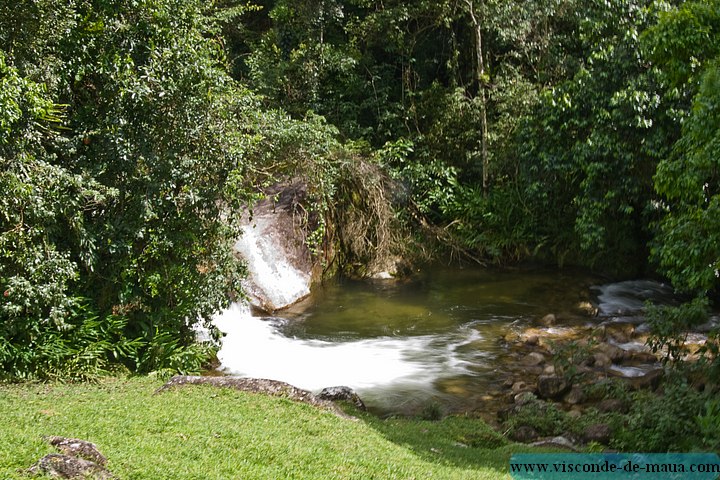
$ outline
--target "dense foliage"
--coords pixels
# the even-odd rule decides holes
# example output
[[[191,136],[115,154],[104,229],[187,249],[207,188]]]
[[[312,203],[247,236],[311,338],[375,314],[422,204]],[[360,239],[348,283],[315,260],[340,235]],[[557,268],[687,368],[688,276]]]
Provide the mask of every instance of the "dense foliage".
[[[3,294],[0,306],[0,365],[8,377],[91,376],[115,363],[140,372],[163,370],[198,370],[207,357],[207,347],[196,344],[192,327],[228,304],[231,293],[238,292],[242,269],[229,248],[237,233],[233,212],[256,194],[266,160],[259,148],[267,120],[276,120],[273,132],[289,120],[278,114],[260,117],[256,99],[227,75],[220,42],[214,36],[220,27],[205,13],[205,2],[162,0],[148,2],[112,1],[88,2],[3,2],[0,12],[0,78],[3,86],[0,104],[0,158],[2,162],[2,235],[0,239]]]
[[[720,5],[717,0],[540,0],[532,3],[501,0],[301,0],[259,0],[248,4],[234,0],[23,0],[0,2],[0,268],[0,362],[7,377],[93,374],[119,364],[136,371],[197,370],[208,349],[195,344],[191,325],[209,319],[237,290],[242,270],[230,253],[239,207],[257,197],[268,183],[291,174],[307,178],[309,240],[315,249],[334,247],[355,272],[395,255],[396,232],[415,231],[477,261],[505,262],[529,258],[584,265],[622,276],[656,272],[698,300],[687,308],[704,310],[718,291],[720,263],[720,193],[718,174],[720,118]],[[658,348],[670,343],[687,327],[676,311],[657,314]],[[717,359],[717,344],[710,342],[707,357]]]

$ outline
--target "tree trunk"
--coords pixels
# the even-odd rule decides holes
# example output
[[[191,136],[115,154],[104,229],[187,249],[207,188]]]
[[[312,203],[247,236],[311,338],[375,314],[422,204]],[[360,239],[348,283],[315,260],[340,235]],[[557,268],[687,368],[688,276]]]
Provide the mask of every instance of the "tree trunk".
[[[477,95],[480,99],[480,121],[481,133],[480,144],[482,167],[482,173],[483,193],[487,196],[489,189],[489,169],[488,146],[487,104],[487,79],[485,71],[485,67],[482,36],[482,23],[476,14],[472,0],[465,0],[475,33],[476,47],[475,51],[476,59],[476,79],[478,86],[478,90]]]

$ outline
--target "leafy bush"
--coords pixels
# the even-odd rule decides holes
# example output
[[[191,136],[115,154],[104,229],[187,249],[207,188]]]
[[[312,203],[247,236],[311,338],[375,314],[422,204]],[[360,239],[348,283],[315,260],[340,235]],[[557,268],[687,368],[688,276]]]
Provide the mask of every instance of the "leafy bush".
[[[228,215],[253,196],[255,176],[245,169],[257,125],[252,114],[256,102],[224,73],[221,49],[208,33],[215,27],[204,19],[204,2],[165,0],[141,2],[113,0],[106,2],[18,2],[0,7],[0,25],[7,52],[0,51],[0,188],[7,193],[0,201],[0,286],[0,334],[2,338],[4,371],[15,377],[51,377],[112,369],[113,362],[142,372],[165,369],[196,372],[208,348],[196,346],[192,326],[199,320],[207,321],[229,302],[229,293],[238,291],[242,270],[230,248],[238,232],[235,215]]]
[[[647,392],[640,392],[635,395],[631,410],[627,416],[625,428],[617,431],[610,446],[626,451],[666,452],[673,451],[683,452],[703,448],[703,433],[697,420],[705,411],[706,402],[710,399],[708,395],[694,390],[682,381],[669,381],[662,396]],[[717,420],[710,417],[703,417],[708,425]],[[708,438],[709,442],[714,441]]]

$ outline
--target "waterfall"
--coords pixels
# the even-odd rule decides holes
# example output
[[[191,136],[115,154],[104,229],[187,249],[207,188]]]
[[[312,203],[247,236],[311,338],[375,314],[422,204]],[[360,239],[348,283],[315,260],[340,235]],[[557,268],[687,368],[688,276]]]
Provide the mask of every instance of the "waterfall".
[[[248,268],[248,278],[243,287],[254,305],[266,310],[273,311],[289,306],[310,294],[310,275],[296,267],[290,260],[291,254],[278,237],[278,233],[272,230],[272,218],[263,217],[256,220],[254,224],[243,227],[242,235],[235,245],[236,250],[246,263]]]

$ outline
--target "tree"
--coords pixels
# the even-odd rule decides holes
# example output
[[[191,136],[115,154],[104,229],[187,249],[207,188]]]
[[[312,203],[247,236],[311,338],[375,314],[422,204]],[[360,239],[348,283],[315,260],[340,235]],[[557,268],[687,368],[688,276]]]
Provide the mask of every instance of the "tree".
[[[228,78],[220,46],[210,34],[216,26],[204,15],[204,2],[159,0],[141,3],[120,0],[88,2],[17,2],[0,10],[0,22],[12,67],[3,62],[3,81],[13,88],[3,90],[3,185],[16,194],[4,200],[2,234],[2,323],[14,330],[4,332],[5,352],[36,350],[35,364],[9,369],[14,374],[53,375],[41,367],[50,363],[59,368],[76,348],[84,327],[94,322],[93,338],[95,367],[119,362],[136,371],[196,371],[207,357],[208,348],[196,345],[193,324],[206,320],[229,303],[230,294],[240,291],[241,265],[233,258],[231,246],[238,232],[233,211],[254,195],[254,179],[247,156],[256,135],[255,111],[260,107],[251,94]],[[64,105],[61,116],[57,104]]]

